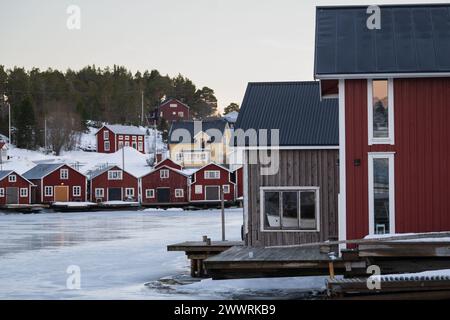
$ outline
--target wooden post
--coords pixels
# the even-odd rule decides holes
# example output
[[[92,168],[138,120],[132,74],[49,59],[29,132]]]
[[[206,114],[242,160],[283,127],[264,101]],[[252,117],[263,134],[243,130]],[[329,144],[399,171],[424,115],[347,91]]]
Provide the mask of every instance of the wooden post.
[[[328,264],[329,268],[330,279],[333,280],[335,278],[334,265],[332,261],[331,260]]]
[[[221,209],[222,227],[222,241],[226,241],[225,232],[225,218],[224,201],[224,195],[223,186],[220,187],[221,195]]]
[[[196,264],[197,266],[195,259],[191,259],[191,277],[194,277],[192,278],[196,277]]]
[[[198,277],[202,277],[203,275],[203,263],[202,259],[196,259],[197,265],[197,275]]]

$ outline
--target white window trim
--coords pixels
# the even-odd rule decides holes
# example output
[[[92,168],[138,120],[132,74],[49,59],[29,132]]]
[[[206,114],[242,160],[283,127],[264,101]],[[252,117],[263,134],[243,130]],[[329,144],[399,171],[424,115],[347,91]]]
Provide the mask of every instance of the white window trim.
[[[134,197],[135,193],[134,195],[134,188],[125,188],[125,196],[127,197],[129,196]],[[130,189],[132,191],[130,195],[129,193]]]
[[[160,171],[160,179],[168,179],[170,176],[169,170],[167,169],[163,169],[161,170]],[[165,174],[166,172],[167,174],[167,175]]]
[[[315,233],[320,232],[320,222],[321,224],[320,215],[320,187],[314,186],[289,186],[285,187],[273,186],[268,186],[266,187],[260,187],[260,228],[261,232],[287,232],[308,233],[312,232]],[[316,229],[265,229],[264,220],[264,191],[316,191]]]
[[[203,194],[203,186],[201,185],[195,185],[194,192],[196,194]]]
[[[151,199],[155,198],[155,189],[146,189],[145,192],[146,198],[150,198]]]
[[[184,196],[184,190],[182,189],[175,189],[175,197],[178,198],[183,198]],[[178,192],[182,193],[178,195],[177,194]]]
[[[389,220],[390,228],[389,233],[396,233],[395,220],[395,169],[394,165],[395,153],[393,152],[374,152],[368,154],[368,199],[369,229],[369,234],[371,235],[375,234],[374,223],[374,212],[373,181],[373,159],[389,159]]]
[[[105,140],[109,140],[109,130],[104,130],[103,133],[103,139]]]
[[[17,182],[17,176],[14,174],[12,174],[8,176],[8,182],[12,182],[11,183]]]
[[[123,180],[123,171],[121,170],[109,170],[108,173],[108,180]],[[117,178],[113,177],[113,173],[117,174]]]
[[[44,195],[45,197],[49,197],[53,196],[53,186],[45,186],[44,189]],[[47,193],[47,191],[48,190],[51,192]]]
[[[22,197],[28,197],[28,188],[20,188],[20,189],[19,193],[20,197],[24,198]]]
[[[5,197],[5,188],[0,188],[0,197]]]
[[[110,142],[108,141],[104,141],[104,150],[106,151],[110,151]]]
[[[81,196],[81,186],[73,186],[72,189],[72,194],[74,197],[78,197]],[[79,192],[76,192],[77,191]]]
[[[223,187],[223,190],[224,194],[229,194],[230,192],[230,185],[229,184],[221,186]]]
[[[62,168],[64,169],[60,169],[60,179],[63,180],[68,180],[69,178],[69,170],[67,169]],[[64,176],[63,172],[67,173]]]
[[[204,173],[204,179],[212,180],[216,179],[220,179],[221,173],[220,175],[220,170],[206,170]],[[208,174],[211,174],[209,173],[214,173],[215,176],[211,178]],[[216,173],[218,173],[217,175],[216,177]]]
[[[95,188],[95,197],[98,198],[103,198],[104,196],[104,188]]]
[[[388,124],[389,138],[373,138],[373,93],[372,89],[373,79],[367,79],[367,91],[368,129],[368,145],[383,144],[395,145],[394,122],[394,78],[387,78],[388,84]],[[374,80],[380,80],[379,78]]]

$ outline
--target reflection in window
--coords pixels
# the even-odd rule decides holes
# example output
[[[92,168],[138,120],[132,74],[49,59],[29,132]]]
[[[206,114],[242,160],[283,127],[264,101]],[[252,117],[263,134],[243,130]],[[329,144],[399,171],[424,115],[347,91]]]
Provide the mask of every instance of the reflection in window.
[[[373,102],[373,138],[389,138],[389,128],[388,105],[388,80],[373,80],[372,84]]]
[[[298,213],[298,192],[282,192],[283,198],[282,204],[283,208],[282,212],[283,212],[282,224],[283,228],[299,228]]]
[[[281,223],[280,224],[279,192],[265,192],[264,199],[264,206],[267,222],[266,220],[266,225],[271,228],[274,227],[280,227]]]
[[[374,158],[373,161],[373,175],[374,173],[373,182],[373,188],[374,196],[373,194],[374,204],[374,230],[376,234],[380,234],[389,233],[390,228],[389,217],[389,159],[385,158]]]
[[[264,228],[270,229],[287,230],[317,230],[317,190],[302,190],[272,190],[264,191],[263,196],[263,204]]]

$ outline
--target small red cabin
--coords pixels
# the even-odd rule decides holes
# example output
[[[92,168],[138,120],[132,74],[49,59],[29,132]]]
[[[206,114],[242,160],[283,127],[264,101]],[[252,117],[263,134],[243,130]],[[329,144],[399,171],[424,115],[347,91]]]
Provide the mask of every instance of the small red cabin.
[[[226,168],[214,163],[210,163],[196,171],[192,176],[192,181],[189,187],[190,191],[190,202],[221,202],[221,188],[223,188],[224,194],[224,201],[229,202],[235,200],[235,184],[232,180],[231,172]]]
[[[90,198],[92,202],[123,201],[139,201],[139,187],[138,178],[116,166],[108,166],[91,173],[89,182]]]
[[[85,202],[87,199],[87,180],[86,176],[68,165],[59,163],[60,164],[39,164],[23,174],[23,177],[36,185],[32,193],[32,202],[48,203],[57,202]]]
[[[96,132],[97,147],[97,152],[102,153],[114,153],[119,150],[124,146],[132,147],[140,152],[145,154],[145,136],[144,132],[137,127],[132,126],[114,125],[105,125]]]
[[[0,206],[18,204],[31,204],[31,188],[33,185],[33,183],[22,176],[18,174],[14,171],[8,170],[4,171],[0,171]]]
[[[173,161],[169,160],[165,165],[158,166],[151,172],[141,177],[142,203],[144,205],[180,205],[188,203],[188,185],[189,177],[179,170],[168,165]]]
[[[154,169],[157,169],[163,166],[167,166],[174,169],[178,170],[182,170],[182,166],[176,163],[169,158],[168,158],[166,159],[165,159],[156,164]]]
[[[151,115],[149,119],[156,123],[159,119],[163,119],[170,123],[176,121],[190,120],[190,109],[188,105],[176,99],[171,98],[166,100],[160,105],[159,105]]]

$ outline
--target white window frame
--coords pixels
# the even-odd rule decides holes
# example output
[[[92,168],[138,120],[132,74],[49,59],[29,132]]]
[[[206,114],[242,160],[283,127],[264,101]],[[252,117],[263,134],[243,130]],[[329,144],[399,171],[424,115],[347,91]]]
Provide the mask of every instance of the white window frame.
[[[125,188],[125,197],[134,197],[135,193],[134,192],[134,188]],[[131,192],[129,195],[129,191],[131,190]]]
[[[103,133],[103,139],[105,140],[109,140],[109,130],[104,130]]]
[[[130,142],[129,141],[125,141],[125,146],[128,147],[130,146]]]
[[[95,188],[95,197],[98,198],[103,198],[105,193],[104,192],[104,188]]]
[[[394,122],[394,78],[388,78],[386,79],[368,79],[367,84],[367,98],[368,124],[368,145],[384,144],[395,145]],[[372,88],[374,80],[388,80],[388,130],[389,136],[386,138],[377,138],[373,137],[373,88]]]
[[[124,145],[124,142],[122,141],[118,141],[118,149],[122,149]]]
[[[169,170],[167,169],[163,169],[161,170],[160,171],[160,179],[168,179],[170,175]]]
[[[185,112],[181,111],[179,112],[178,113],[179,118],[180,117],[184,117],[184,113]]]
[[[155,189],[146,189],[145,192],[146,198],[150,198],[151,199],[155,198]]]
[[[224,194],[229,194],[230,192],[230,186],[228,183],[227,185],[223,185],[223,190]]]
[[[182,189],[175,189],[175,197],[178,198],[183,198],[184,196],[184,190]]]
[[[376,159],[388,159],[389,167],[389,224],[390,228],[389,233],[396,233],[395,220],[395,156],[395,152],[373,152],[368,154],[368,202],[369,225],[369,234],[371,235],[375,234],[374,217],[374,201],[373,160]]]
[[[138,151],[143,151],[143,143],[144,142],[140,141],[138,143]]]
[[[25,198],[23,197],[28,197],[28,188],[20,188],[20,197]]]
[[[221,173],[220,175],[220,170],[206,170],[204,173],[204,179],[212,180],[216,179],[220,179]],[[209,176],[213,173],[214,173],[214,177]]]
[[[47,197],[52,197],[53,195],[53,186],[45,186],[44,189],[44,196]]]
[[[75,197],[80,197],[81,195],[81,186],[73,186],[72,189],[72,195]]]
[[[203,194],[203,186],[201,185],[195,185],[195,194]]]
[[[12,174],[8,176],[8,182],[14,183],[17,182],[17,176],[14,174]]]
[[[143,141],[143,137],[142,136],[138,136],[138,140],[141,141]]]
[[[5,188],[0,188],[0,197],[5,197]]]
[[[104,151],[110,151],[110,142],[108,141],[104,141]]]
[[[123,180],[123,171],[121,170],[109,170],[108,173],[108,180]]]
[[[266,187],[260,187],[260,228],[261,232],[297,232],[306,233],[311,232],[315,233],[320,232],[321,215],[320,204],[320,187],[314,186],[268,186]],[[264,192],[266,191],[315,191],[316,195],[316,229],[265,229],[264,218],[265,213],[264,210]]]
[[[118,138],[119,140],[123,140],[123,135],[119,135]]]
[[[60,169],[60,179],[63,180],[68,180],[69,178],[69,169],[63,168],[64,169]]]

